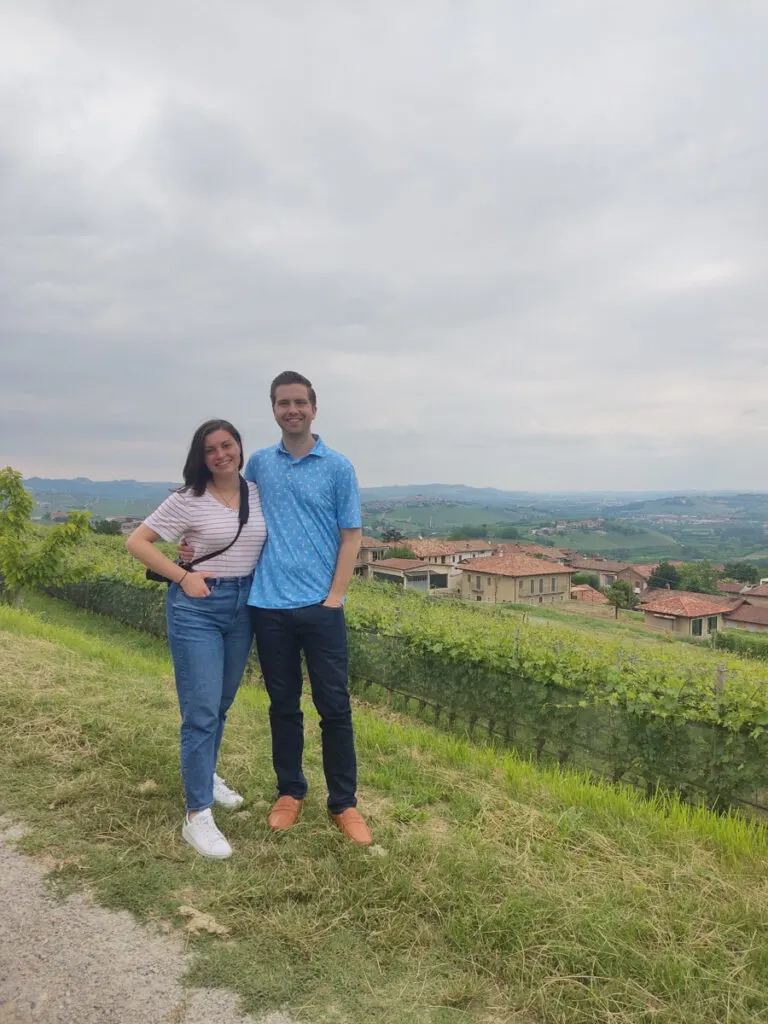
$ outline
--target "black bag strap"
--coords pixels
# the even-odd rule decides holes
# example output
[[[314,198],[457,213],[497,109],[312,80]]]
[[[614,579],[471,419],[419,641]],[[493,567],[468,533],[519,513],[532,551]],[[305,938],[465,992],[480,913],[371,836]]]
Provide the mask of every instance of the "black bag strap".
[[[220,549],[195,559],[188,564],[188,569],[192,570],[194,566],[220,555],[230,549],[238,540],[245,524],[248,522],[250,509],[249,506],[249,496],[248,485],[244,478],[239,476],[240,502],[238,513],[239,524],[237,532],[232,541],[224,547]]]

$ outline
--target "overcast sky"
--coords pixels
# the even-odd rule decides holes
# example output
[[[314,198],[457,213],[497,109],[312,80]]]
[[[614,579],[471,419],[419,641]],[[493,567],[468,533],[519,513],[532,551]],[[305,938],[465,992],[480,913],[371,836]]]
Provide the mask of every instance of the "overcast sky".
[[[268,399],[269,380],[285,367],[306,373],[318,389],[318,433],[353,460],[363,485],[441,481],[522,489],[768,489],[768,117],[768,4],[763,0],[497,0],[322,0],[139,0],[135,2],[3,0],[0,22],[0,459],[31,475],[177,480],[192,430],[210,415],[233,419],[251,449],[277,440]]]

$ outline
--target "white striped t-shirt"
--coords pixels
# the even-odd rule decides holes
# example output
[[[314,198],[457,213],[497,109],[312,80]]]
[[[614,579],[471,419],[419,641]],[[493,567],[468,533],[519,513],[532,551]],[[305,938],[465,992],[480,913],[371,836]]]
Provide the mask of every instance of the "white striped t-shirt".
[[[194,558],[219,549],[231,542],[237,533],[239,522],[237,509],[229,509],[207,492],[198,497],[191,490],[172,493],[143,523],[166,541],[175,542],[184,536],[195,550]],[[249,520],[244,526],[236,543],[224,553],[201,564],[198,571],[210,572],[221,577],[235,577],[248,575],[254,570],[267,536],[267,531],[258,490],[254,483],[249,482]]]

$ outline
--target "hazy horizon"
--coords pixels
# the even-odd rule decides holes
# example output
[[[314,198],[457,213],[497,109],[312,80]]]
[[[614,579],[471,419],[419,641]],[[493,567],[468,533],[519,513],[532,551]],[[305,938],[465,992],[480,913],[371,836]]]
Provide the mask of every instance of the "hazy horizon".
[[[768,490],[764,491],[741,488],[720,489],[716,488],[681,490],[644,489],[640,490],[618,490],[607,488],[600,488],[589,490],[560,490],[544,489],[538,490],[499,488],[488,485],[469,485],[459,482],[422,482],[414,484],[404,484],[400,483],[360,485],[362,490],[434,488],[466,488],[470,490],[494,490],[503,493],[534,495],[578,496],[587,495],[627,496],[638,495],[679,496],[706,495],[753,494],[757,495],[768,494]],[[83,482],[98,484],[113,484],[126,483],[154,485],[177,484],[181,477],[151,480],[129,477],[98,479],[86,476],[68,477],[42,477],[36,474],[24,477],[25,484],[35,480],[58,483]]]

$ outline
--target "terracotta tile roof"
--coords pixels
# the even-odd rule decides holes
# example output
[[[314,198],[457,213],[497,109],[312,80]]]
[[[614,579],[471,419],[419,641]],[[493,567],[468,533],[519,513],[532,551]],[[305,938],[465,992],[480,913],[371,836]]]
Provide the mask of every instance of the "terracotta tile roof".
[[[579,556],[573,556],[570,561],[573,568],[578,571],[585,571],[617,573],[622,570],[630,567],[627,563],[605,559],[590,559]]]
[[[557,561],[565,557],[564,552],[557,548],[534,544],[521,543],[503,543],[496,546],[495,550],[498,554],[503,555],[520,554],[532,556],[540,556],[550,560]]]
[[[483,540],[471,540],[449,541],[436,538],[426,539],[408,539],[398,542],[398,546],[405,546],[420,558],[467,553],[475,553],[483,551],[492,551],[494,546],[491,542]]]
[[[726,618],[730,621],[736,621],[750,624],[763,625],[768,626],[768,606],[750,605],[748,601],[744,601],[734,609],[726,614]]]
[[[379,560],[370,564],[374,571],[378,568],[387,568],[401,570],[405,570],[418,569],[427,567],[427,563],[417,560],[397,558]]]
[[[516,577],[523,576],[540,576],[570,573],[574,571],[569,567],[562,566],[524,555],[506,555],[504,556],[494,556],[462,563],[458,567],[465,571],[481,574],[492,574]]]
[[[650,564],[632,564],[628,567],[633,570],[647,580],[657,566]]]
[[[749,597],[753,596],[764,597],[768,597],[768,584],[762,584],[745,591],[745,596]]]
[[[734,594],[740,594],[745,585],[743,582],[730,582],[720,581],[718,584],[718,590],[723,593]]]
[[[609,602],[606,596],[599,591],[587,584],[583,584],[571,587],[571,596],[576,595],[576,600],[581,602],[601,604],[608,604]]]
[[[654,596],[649,600],[643,602],[643,610],[650,613],[680,617],[693,618],[720,614],[733,610],[735,605],[733,600],[715,595],[692,593],[672,590],[670,591],[656,591]]]
[[[362,536],[361,541],[361,548],[367,549],[374,548],[385,548],[395,546],[390,542],[385,541],[375,538],[366,536]]]

